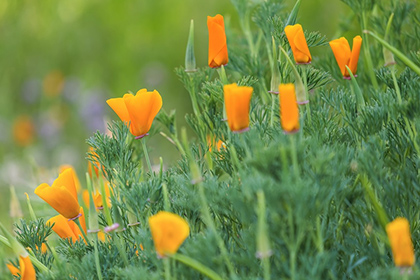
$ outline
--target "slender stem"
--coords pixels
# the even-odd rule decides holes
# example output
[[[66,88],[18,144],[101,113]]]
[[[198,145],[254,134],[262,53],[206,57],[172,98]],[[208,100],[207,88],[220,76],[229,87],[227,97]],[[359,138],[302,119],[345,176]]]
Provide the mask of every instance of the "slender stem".
[[[170,262],[169,258],[164,258],[163,260],[164,264],[165,276],[165,280],[169,280],[171,279]]]
[[[194,269],[198,271],[209,278],[215,280],[222,280],[222,277],[217,274],[216,272],[197,261],[196,260],[184,255],[179,254],[175,254],[170,257],[184,264],[189,266]]]
[[[101,280],[103,279],[101,270],[99,257],[98,244],[98,238],[96,234],[96,240],[94,242],[95,258],[95,262],[97,274],[99,280]]]
[[[145,138],[142,138],[141,141],[143,149],[144,154],[145,156],[149,171],[151,174],[151,175],[153,174],[151,165],[149,156],[146,145],[146,141]]]
[[[372,84],[376,90],[377,88],[378,90],[379,86],[374,72],[372,59],[369,48],[369,44],[368,37],[364,34],[362,34],[363,40],[363,51],[366,59],[365,59],[367,66],[368,73],[372,83]],[[365,12],[362,12],[361,18],[362,30],[368,29],[367,28],[367,17]]]
[[[76,223],[80,230],[85,240],[90,247],[91,245],[91,244],[85,232],[80,223],[79,218],[78,218],[73,221]]]
[[[291,146],[292,163],[294,172],[296,179],[296,181],[299,177],[300,176],[299,171],[298,161],[296,145],[295,143],[297,140],[295,136],[296,135],[288,135],[290,136],[289,138]]]
[[[271,111],[270,126],[273,127],[274,119],[275,101],[276,101],[275,99],[276,95],[274,94],[272,94],[272,100]]]

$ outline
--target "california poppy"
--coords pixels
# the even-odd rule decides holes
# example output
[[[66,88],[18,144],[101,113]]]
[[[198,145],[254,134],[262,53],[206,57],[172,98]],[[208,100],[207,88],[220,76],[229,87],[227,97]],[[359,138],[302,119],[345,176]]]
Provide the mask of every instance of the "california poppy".
[[[20,279],[25,280],[35,280],[36,278],[36,273],[31,261],[27,252],[26,251],[26,256],[19,256],[19,268],[15,267],[13,264],[9,263],[8,262],[7,266],[13,276],[17,276],[20,275]]]
[[[413,266],[415,262],[415,258],[413,245],[410,232],[409,223],[407,219],[403,218],[396,218],[395,220],[387,224],[386,229],[387,234],[389,239],[392,251],[394,262],[396,266],[402,266],[400,267],[409,266]]]
[[[63,171],[53,183],[51,187],[48,184],[44,183],[40,185],[35,189],[35,193],[54,208],[55,210],[68,219],[75,219],[81,215],[80,208],[77,197],[77,193],[74,180],[73,174],[71,169],[67,169]]]
[[[218,14],[213,17],[207,16],[207,23],[209,34],[209,51],[208,64],[210,68],[215,68],[219,67],[228,63],[228,54],[225,31],[224,20],[223,15]]]
[[[122,98],[116,98],[108,99],[107,103],[120,118],[123,122],[130,123],[130,132],[139,139],[147,135],[151,127],[153,121],[162,106],[162,99],[158,91],[147,92],[147,89],[141,89],[134,95],[130,93],[125,94]]]
[[[297,64],[306,64],[311,63],[312,58],[309,50],[303,30],[301,24],[297,24],[291,25],[286,26],[284,30],[288,40],[293,53],[294,59]]]
[[[153,216],[149,217],[149,224],[156,251],[159,256],[163,257],[167,254],[174,254],[189,235],[189,225],[183,218],[178,215],[169,212],[161,211]]]
[[[299,130],[299,111],[297,103],[294,84],[290,83],[288,84],[280,84],[279,89],[279,95],[281,123],[283,129],[285,133],[291,133],[295,132]]]
[[[346,38],[342,37],[338,39],[330,41],[329,44],[333,52],[336,59],[338,65],[342,74],[344,79],[350,79],[350,75],[345,67],[348,66],[352,73],[352,74],[356,76],[357,66],[361,47],[362,39],[359,35],[353,38],[353,46],[351,50],[348,42]]]
[[[243,132],[249,130],[249,117],[250,103],[252,95],[253,89],[252,87],[243,86],[239,86],[235,83],[227,85],[224,86],[224,96],[227,120],[230,129],[234,132]]]
[[[69,220],[63,216],[62,215],[58,215],[53,217],[46,222],[47,225],[53,225],[52,230],[63,239],[70,238],[71,238],[73,243],[75,242],[82,237],[83,239],[83,235],[80,229],[74,221]],[[82,214],[79,219],[80,223],[82,227],[86,234],[86,225],[85,218],[83,214],[83,208],[80,208],[80,211]]]

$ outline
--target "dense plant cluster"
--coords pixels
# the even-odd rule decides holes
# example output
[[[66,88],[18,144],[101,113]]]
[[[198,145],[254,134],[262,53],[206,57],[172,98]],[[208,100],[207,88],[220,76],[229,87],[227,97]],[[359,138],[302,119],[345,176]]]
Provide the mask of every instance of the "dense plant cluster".
[[[191,97],[193,112],[185,117],[195,136],[188,137],[185,128],[177,128],[174,112],[160,111],[149,134],[160,133],[176,146],[182,158],[175,165],[165,168],[165,154],[157,166],[142,164],[143,157],[148,158],[146,146],[147,137],[136,140],[125,123],[116,120],[108,124],[111,135],[96,133],[86,141],[92,148],[87,157],[99,173],[98,177],[87,176],[88,189],[104,187],[102,174],[111,187],[111,207],[96,211],[92,205],[86,220],[89,229],[105,231],[105,241],[98,241],[94,232],[88,233],[89,242],[64,239],[54,243],[50,226],[42,219],[23,220],[16,228],[17,238],[46,267],[43,271],[36,265],[38,279],[263,279],[400,279],[401,275],[416,280],[420,275],[416,265],[402,269],[390,247],[389,223],[400,216],[409,221],[411,237],[416,256],[420,247],[419,215],[420,179],[420,79],[419,75],[420,47],[419,7],[413,1],[392,1],[389,6],[366,0],[344,1],[354,10],[355,22],[360,22],[363,42],[356,78],[344,79],[326,38],[317,32],[304,32],[310,50],[317,48],[322,55],[312,57],[311,65],[292,65],[293,54],[283,29],[298,22],[299,0],[290,12],[285,10],[282,1],[257,1],[231,0],[238,11],[241,31],[226,29],[228,64],[217,69],[206,67],[196,69],[190,59],[187,64],[188,71],[181,67],[175,70]],[[163,210],[175,213],[188,223],[189,234],[175,255],[156,254],[156,241],[149,228],[150,217]],[[280,124],[279,96],[268,92],[275,91],[280,83],[298,83],[302,79],[310,103],[300,106],[300,130],[296,133],[285,133]],[[223,86],[230,83],[253,88],[249,117],[249,131],[233,134],[225,120]],[[383,66],[392,55],[383,45],[389,44],[399,49],[401,56],[394,52],[396,65]],[[40,252],[45,241],[49,250]]]

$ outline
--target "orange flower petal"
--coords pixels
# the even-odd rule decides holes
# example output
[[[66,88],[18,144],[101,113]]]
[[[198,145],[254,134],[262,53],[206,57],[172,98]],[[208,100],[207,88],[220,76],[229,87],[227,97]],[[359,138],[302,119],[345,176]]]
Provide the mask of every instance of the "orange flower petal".
[[[336,59],[338,65],[343,76],[348,76],[348,74],[345,66],[349,64],[349,62],[351,55],[351,50],[348,41],[343,37],[340,38],[335,40],[330,41],[329,44],[331,48]]]
[[[299,23],[294,25],[289,25],[285,27],[285,33],[287,37],[293,53],[294,57],[296,63],[310,63],[312,59],[311,56],[306,40],[302,27]]]
[[[69,169],[70,168],[72,172],[75,185],[76,191],[78,194],[81,190],[81,186],[80,181],[77,175],[77,174],[74,169],[73,166],[69,165],[61,165],[59,168],[59,172],[61,173],[67,169]]]
[[[280,104],[281,122],[283,130],[287,132],[293,132],[299,129],[299,111],[296,98],[295,89],[294,84],[281,84],[279,87]]]
[[[74,178],[75,174],[74,170],[72,168],[68,168],[66,169],[60,173],[58,177],[53,183],[51,187],[56,188],[54,187],[59,187],[63,186],[67,188],[70,193],[72,194],[76,201],[78,201],[76,186]]]
[[[207,16],[207,23],[209,34],[209,50],[208,65],[213,68],[219,67],[228,63],[228,54],[225,31],[224,20],[223,15],[218,14],[214,17]]]
[[[175,214],[169,212],[161,211],[153,216],[149,217],[149,224],[156,251],[160,256],[164,256],[168,253],[172,254],[176,252],[180,246],[189,235],[189,226],[187,222],[181,217]]]
[[[128,95],[124,95],[124,100],[125,104],[130,116],[131,121],[130,132],[135,136],[140,136],[144,135],[149,132],[153,121],[162,106],[162,99],[159,93],[155,90],[152,92],[148,92],[145,88],[137,92],[136,96]]]
[[[67,218],[66,218],[61,215],[57,215],[49,219],[46,223],[46,224],[50,225],[54,224],[53,228],[53,231],[63,239],[68,238],[72,238],[73,243],[74,242],[79,238],[75,234]],[[73,220],[70,222],[74,224]]]
[[[119,117],[121,120],[122,121],[126,123],[129,123],[130,121],[131,120],[127,109],[123,98],[111,98],[113,99],[108,99],[106,102]],[[132,96],[132,94],[127,94],[123,96],[130,95]]]
[[[395,220],[387,224],[386,229],[387,234],[389,239],[392,250],[395,266],[413,266],[415,262],[414,248],[413,247],[408,220],[404,218],[396,218]]]
[[[35,193],[41,198],[49,204],[58,212],[66,218],[71,219],[79,215],[80,206],[72,193],[64,186],[59,186],[51,187],[47,184],[43,183],[35,189]]]
[[[348,66],[354,75],[356,75],[358,62],[361,47],[362,43],[362,39],[360,36],[356,36],[353,40],[353,43],[351,55],[349,63],[349,66]]]
[[[226,112],[229,126],[232,131],[237,132],[241,132],[249,127],[249,115],[251,96],[252,98],[253,87],[239,86],[235,84],[225,85],[224,88],[224,95]]]

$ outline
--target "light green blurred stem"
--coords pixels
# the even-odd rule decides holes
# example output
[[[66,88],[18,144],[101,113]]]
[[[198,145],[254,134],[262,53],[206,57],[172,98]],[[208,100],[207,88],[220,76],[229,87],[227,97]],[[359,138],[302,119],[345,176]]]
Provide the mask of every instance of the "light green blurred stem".
[[[80,223],[79,218],[77,218],[73,221],[76,223],[80,230],[84,238],[89,246],[91,246],[91,244],[85,232]]]
[[[372,58],[369,49],[369,44],[368,37],[364,34],[362,34],[363,40],[363,51],[365,56],[367,68],[367,70],[373,86],[376,89],[380,88],[379,87],[374,71],[373,66]],[[367,28],[367,16],[365,11],[363,11],[361,16],[361,20],[362,30],[368,29]]]
[[[352,92],[355,94],[357,107],[359,111],[365,106],[365,101],[363,95],[359,86],[356,80],[356,79],[348,66],[346,65],[345,67],[350,75],[351,79]]]
[[[291,150],[292,162],[294,172],[296,179],[297,180],[300,176],[298,161],[296,145],[297,138],[295,134],[291,134],[290,136],[289,134],[290,146]]]
[[[275,112],[274,114],[275,107],[276,95],[277,94],[272,94],[271,96],[272,100],[271,109],[270,126],[273,127],[274,119]]]
[[[309,101],[309,93],[307,83],[307,79],[308,65],[303,64],[299,66],[301,66],[303,75],[302,79],[303,79],[305,89],[307,96],[307,100]],[[308,102],[308,103],[303,105],[305,108],[308,121],[308,125],[311,125],[312,121],[311,116],[310,102]]]
[[[165,211],[169,211],[168,212],[171,210],[169,200],[168,189],[166,183],[164,183],[163,182],[162,187],[164,202],[164,207]]]
[[[197,118],[199,114],[198,104],[196,94],[196,88],[194,84],[194,74],[196,73],[188,73],[189,79],[189,92],[192,104],[193,110],[194,113]]]
[[[96,240],[94,242],[95,258],[95,262],[97,274],[99,280],[101,280],[103,279],[101,271],[99,256],[98,245],[98,237],[96,234]]]
[[[163,260],[165,273],[165,280],[170,280],[171,278],[170,263],[168,258],[164,258]]]
[[[420,67],[418,66],[406,56],[401,52],[397,49],[382,39],[372,32],[368,30],[366,30],[362,31],[366,34],[368,34],[374,38],[378,41],[385,47],[388,49],[394,54],[405,64],[420,76]]]
[[[216,272],[197,261],[187,256],[179,254],[175,254],[170,257],[184,264],[189,266],[194,269],[198,271],[209,278],[215,280],[222,280],[222,276],[221,278]]]
[[[141,140],[142,146],[146,161],[148,166],[149,172],[150,172],[152,176],[153,174],[152,169],[150,161],[149,155],[147,150],[145,137],[144,136]]]

